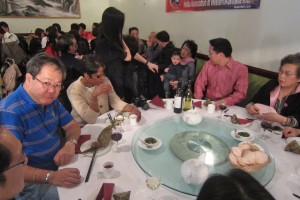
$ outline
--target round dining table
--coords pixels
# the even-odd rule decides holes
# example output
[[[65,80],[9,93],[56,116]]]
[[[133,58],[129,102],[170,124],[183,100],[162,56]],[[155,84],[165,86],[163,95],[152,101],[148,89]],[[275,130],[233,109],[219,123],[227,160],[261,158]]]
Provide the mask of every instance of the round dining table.
[[[294,195],[300,195],[300,174],[296,174],[300,167],[300,159],[299,155],[283,150],[288,142],[284,139],[274,143],[271,138],[264,140],[260,140],[259,135],[263,134],[263,129],[257,126],[257,119],[248,126],[242,127],[238,127],[230,123],[227,118],[219,119],[220,111],[217,111],[211,114],[207,113],[205,106],[202,108],[195,108],[203,118],[199,125],[189,125],[184,123],[182,119],[183,113],[177,114],[170,110],[160,107],[153,106],[148,110],[140,110],[142,114],[142,119],[137,125],[131,126],[127,117],[122,126],[123,131],[122,138],[119,142],[117,151],[114,150],[115,146],[115,142],[111,141],[110,145],[101,152],[97,153],[91,170],[89,181],[85,182],[89,167],[92,157],[92,153],[84,154],[76,154],[70,164],[61,167],[59,169],[69,167],[78,168],[82,177],[82,182],[74,188],[66,188],[58,187],[59,196],[61,200],[73,199],[92,200],[96,198],[103,183],[114,183],[114,189],[113,193],[118,193],[130,191],[130,200],[143,200],[152,195],[155,199],[166,200],[190,200],[195,199],[200,190],[201,186],[193,184],[189,184],[185,183],[180,171],[180,167],[184,160],[180,157],[181,151],[175,156],[176,150],[174,146],[176,135],[188,131],[193,132],[204,127],[203,131],[209,133],[221,132],[223,136],[214,135],[222,140],[228,145],[229,149],[233,146],[237,146],[239,142],[232,136],[231,132],[236,129],[241,129],[251,133],[255,142],[262,146],[271,158],[271,162],[266,166],[263,174],[257,173],[251,174],[272,194],[275,199],[299,199]],[[87,124],[81,130],[81,135],[91,135],[91,140],[96,140],[101,131],[109,125],[108,114],[103,114],[97,118],[96,124]],[[152,192],[146,185],[145,181],[148,175],[152,175],[159,176],[163,184],[157,189]],[[253,118],[253,116],[249,115],[244,108],[236,106],[229,106],[226,115],[228,116],[235,114],[240,118]],[[148,136],[158,138],[160,143],[159,147],[150,150],[142,146],[140,140]],[[102,171],[102,165],[107,162],[114,162],[114,176],[108,179],[103,176]],[[226,173],[232,167],[228,161],[226,154],[224,160],[220,160],[222,166],[215,170],[210,170],[210,174],[217,173]],[[273,133],[266,131],[265,134],[271,137]],[[109,111],[112,116],[116,115],[115,111]]]

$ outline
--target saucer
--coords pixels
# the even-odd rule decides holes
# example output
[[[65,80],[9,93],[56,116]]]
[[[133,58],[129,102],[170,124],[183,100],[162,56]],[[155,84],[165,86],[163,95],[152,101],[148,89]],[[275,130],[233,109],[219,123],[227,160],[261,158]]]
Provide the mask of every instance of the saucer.
[[[253,141],[255,138],[255,136],[249,132],[247,131],[241,130],[237,130],[237,134],[239,132],[246,132],[251,136],[247,137],[244,137],[240,136],[242,137],[237,137],[235,131],[236,130],[232,130],[231,132],[231,136],[235,139],[239,141],[246,142],[246,141],[250,142],[248,141]]]
[[[249,127],[251,124],[252,126],[252,122],[251,122],[244,124],[235,124],[231,122],[231,117],[225,117],[225,121],[232,125],[236,126],[237,127],[243,127],[241,128]]]
[[[157,141],[157,143],[156,144],[151,147],[153,148],[147,148],[147,146],[139,140],[138,143],[139,147],[143,148],[141,149],[149,150],[153,150],[157,149],[161,147],[162,143],[160,139],[156,137],[152,137],[151,135],[151,137],[156,139]],[[146,138],[141,138],[141,140],[143,140]]]

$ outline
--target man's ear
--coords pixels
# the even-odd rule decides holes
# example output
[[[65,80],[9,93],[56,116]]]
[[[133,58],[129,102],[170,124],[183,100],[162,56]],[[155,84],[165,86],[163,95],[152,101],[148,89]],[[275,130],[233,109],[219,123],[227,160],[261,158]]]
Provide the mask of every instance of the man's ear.
[[[34,80],[32,75],[28,73],[26,73],[25,78],[25,80],[29,83]]]

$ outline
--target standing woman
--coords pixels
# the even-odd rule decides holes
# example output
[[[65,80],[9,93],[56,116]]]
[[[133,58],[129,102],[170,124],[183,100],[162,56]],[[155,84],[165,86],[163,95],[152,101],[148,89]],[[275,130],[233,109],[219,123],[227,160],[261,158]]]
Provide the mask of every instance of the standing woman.
[[[182,59],[181,60],[180,64],[185,66],[183,69],[180,79],[182,82],[182,88],[186,88],[188,80],[191,80],[192,83],[194,83],[195,77],[195,59],[197,51],[198,46],[197,45],[193,40],[186,40],[182,45],[180,54]],[[174,88],[172,89],[176,89],[178,84],[178,81],[171,81],[170,85]]]
[[[102,17],[102,21],[100,33],[97,37],[95,52],[102,60],[106,66],[106,75],[110,80],[116,92],[120,98],[124,98],[124,80],[123,65],[123,61],[131,61],[131,56],[130,51],[127,46],[124,42],[122,38],[122,32],[124,24],[125,18],[124,13],[113,7],[108,7],[103,13]]]

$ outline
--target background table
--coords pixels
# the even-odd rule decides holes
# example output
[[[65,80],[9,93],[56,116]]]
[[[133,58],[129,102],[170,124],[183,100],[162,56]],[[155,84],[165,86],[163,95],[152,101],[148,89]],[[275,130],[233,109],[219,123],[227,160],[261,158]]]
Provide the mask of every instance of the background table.
[[[114,193],[127,191],[131,191],[131,200],[142,200],[144,195],[148,195],[151,191],[146,187],[145,183],[146,175],[136,162],[132,154],[132,141],[135,135],[141,128],[155,123],[163,119],[177,115],[171,110],[167,110],[159,108],[145,111],[141,110],[143,116],[141,121],[138,126],[134,127],[127,125],[123,126],[126,130],[123,134],[123,138],[119,143],[120,152],[115,152],[111,149],[108,153],[96,159],[90,177],[89,182],[85,183],[84,181],[91,159],[92,158],[84,155],[76,155],[71,163],[60,168],[69,167],[74,167],[79,169],[82,177],[82,183],[74,188],[59,188],[58,191],[61,200],[74,199],[91,200],[95,199],[101,187],[102,183],[115,183]],[[291,182],[300,184],[300,176],[296,174],[296,166],[300,165],[299,155],[284,151],[285,141],[283,138],[280,143],[276,144],[268,140],[262,141],[274,156],[276,168],[275,174],[272,180],[266,187],[276,199],[296,199],[293,195],[289,187]],[[159,199],[169,199],[188,200],[195,199],[195,197],[183,194],[170,189],[162,185],[160,188],[156,190],[156,194]],[[108,125],[106,123],[107,116],[105,114],[100,116],[95,124],[89,124],[82,128],[81,135],[91,134],[94,140],[103,128]],[[112,179],[105,179],[97,173],[105,161],[111,161],[115,163],[116,176]],[[232,106],[226,114],[236,114],[242,118],[251,117],[246,112],[244,108]],[[221,113],[207,114],[205,109],[200,109],[200,112],[204,117],[215,118]],[[262,133],[256,132],[252,132],[257,136]],[[115,112],[111,111],[113,117]]]

